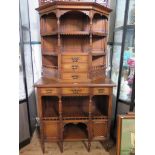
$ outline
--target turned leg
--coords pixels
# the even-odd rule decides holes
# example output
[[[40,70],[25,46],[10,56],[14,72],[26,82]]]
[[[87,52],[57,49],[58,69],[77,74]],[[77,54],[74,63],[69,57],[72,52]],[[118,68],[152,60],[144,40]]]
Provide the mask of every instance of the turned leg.
[[[40,124],[40,129],[41,143],[41,147],[43,154],[45,151],[44,137],[43,126],[43,125],[42,121]]]
[[[63,124],[62,111],[62,103],[61,96],[59,96],[59,114],[60,128],[59,127],[60,135],[60,148],[61,154],[63,151],[63,132],[64,128]]]
[[[88,152],[90,152],[91,145],[91,141],[89,139],[88,144]]]
[[[92,96],[89,96],[89,116],[88,129],[88,137],[89,135],[88,140],[88,152],[90,152],[91,143],[92,135]]]

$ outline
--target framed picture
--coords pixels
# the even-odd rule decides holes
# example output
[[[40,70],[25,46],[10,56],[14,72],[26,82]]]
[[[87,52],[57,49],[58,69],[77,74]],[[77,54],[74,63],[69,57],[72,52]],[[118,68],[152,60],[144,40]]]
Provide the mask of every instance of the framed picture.
[[[125,115],[118,115],[117,126],[118,124],[117,129],[117,146],[116,153],[117,151],[116,155],[135,155],[135,117],[134,113],[129,113]]]

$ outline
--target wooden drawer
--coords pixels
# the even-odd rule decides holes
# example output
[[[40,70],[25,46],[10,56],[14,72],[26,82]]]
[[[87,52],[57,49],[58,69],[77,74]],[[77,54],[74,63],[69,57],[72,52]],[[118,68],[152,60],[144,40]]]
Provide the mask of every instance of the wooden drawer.
[[[77,82],[80,81],[78,82],[83,81],[87,81],[88,80],[88,76],[87,73],[62,73],[61,77],[62,75],[62,80],[68,81],[71,82]]]
[[[82,95],[87,94],[85,95],[89,94],[89,88],[62,88],[62,94],[65,95],[80,95],[81,94]]]
[[[81,64],[76,63],[78,64],[70,63],[65,63],[63,64],[62,65],[62,69],[65,73],[66,71],[77,72],[84,72],[88,71],[88,64],[86,63],[81,63],[83,64],[79,63]]]
[[[96,95],[109,95],[110,93],[110,88],[93,88],[93,94]]]
[[[57,121],[53,121],[47,120],[48,121],[43,121],[43,132],[44,130],[43,134],[44,132],[44,137],[47,139],[57,139],[59,135],[58,130],[59,132],[59,125]]]
[[[62,62],[64,63],[65,62],[76,63],[87,62],[88,60],[88,56],[86,55],[62,55]]]
[[[41,90],[40,91],[42,96],[46,96],[57,95],[58,93],[58,88],[41,88]]]
[[[93,124],[93,136],[94,138],[98,138],[107,137],[108,131],[108,125],[107,121],[94,121]]]

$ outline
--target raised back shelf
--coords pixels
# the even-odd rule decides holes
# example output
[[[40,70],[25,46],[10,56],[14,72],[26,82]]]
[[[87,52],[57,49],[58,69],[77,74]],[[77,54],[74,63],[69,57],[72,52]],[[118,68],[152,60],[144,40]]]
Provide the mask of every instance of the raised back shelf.
[[[106,68],[105,62],[97,60],[95,56],[103,56],[99,59],[105,60],[106,54],[107,42],[108,22],[108,18],[107,13],[102,13],[99,11],[101,6],[95,3],[82,3],[70,2],[70,9],[66,9],[68,4],[69,3],[63,2],[54,2],[48,4],[43,7],[43,11],[46,7],[51,7],[55,4],[59,9],[54,9],[47,13],[46,14],[40,10],[41,14],[41,28],[42,44],[43,66],[43,77],[51,78],[52,79],[58,78],[60,81],[69,82],[81,81],[80,78],[84,78],[85,79],[82,81],[93,80],[100,78],[103,74],[103,78],[105,75],[105,66]],[[67,63],[63,64],[62,58],[61,54],[66,54],[68,53],[74,53],[72,54],[81,53],[87,53],[89,59],[85,60],[88,66],[83,68],[78,66],[80,66],[79,61],[74,62],[74,58],[67,64]],[[79,8],[78,5],[72,9],[72,5],[75,6],[75,3],[80,5],[85,4],[90,5],[89,9],[85,6],[87,9],[83,8]],[[72,66],[72,70],[68,69],[71,68],[71,63],[78,63]],[[80,59],[84,59],[82,55],[80,56]],[[66,74],[65,72],[69,72],[70,70],[70,74]],[[79,75],[75,75],[75,70]],[[98,8],[95,11],[95,7],[100,7]],[[85,75],[81,72],[85,71]],[[93,5],[94,9],[91,8]],[[67,6],[66,8],[63,6]],[[68,65],[69,67],[65,67]],[[61,9],[62,4],[62,11]]]

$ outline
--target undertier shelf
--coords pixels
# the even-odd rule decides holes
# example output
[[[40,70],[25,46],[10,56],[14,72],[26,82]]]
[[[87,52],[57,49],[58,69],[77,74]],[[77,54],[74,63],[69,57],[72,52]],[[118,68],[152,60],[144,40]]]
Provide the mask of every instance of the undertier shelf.
[[[63,139],[65,140],[69,140],[67,141],[71,140],[75,140],[74,141],[82,139],[80,140],[86,140],[88,139],[88,135],[87,126],[85,124],[81,123],[75,124],[77,125],[70,123],[68,125],[67,123],[64,127],[64,132]]]
[[[84,96],[76,96],[74,97],[63,97],[62,100],[62,114],[63,120],[88,120],[89,118],[89,98]],[[92,101],[91,112],[91,117],[93,120],[100,119],[107,119],[108,117],[108,112],[106,109],[107,105],[106,103],[107,97],[105,96],[97,96],[99,97],[94,97]],[[57,97],[56,97],[44,96],[43,98],[42,96],[43,104],[43,118],[46,119],[59,119],[58,99]]]
[[[94,31],[91,33],[88,31],[65,31],[58,33],[58,31],[54,31],[52,32],[45,32],[40,35],[43,37],[50,36],[54,36],[59,34],[62,35],[88,35],[92,34],[94,36],[103,37],[107,37],[107,33],[100,31]]]
[[[89,120],[89,113],[87,112],[83,112],[79,109],[75,111],[74,109],[74,112],[70,111],[67,112],[66,110],[64,113],[62,113],[63,120]],[[51,108],[51,109],[46,110],[44,113],[43,119],[46,120],[57,120],[59,119],[59,115],[57,111],[53,111],[55,110]],[[92,114],[92,118],[93,120],[100,119],[106,119],[109,117],[107,116],[102,114],[97,110],[95,110]]]

